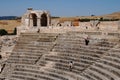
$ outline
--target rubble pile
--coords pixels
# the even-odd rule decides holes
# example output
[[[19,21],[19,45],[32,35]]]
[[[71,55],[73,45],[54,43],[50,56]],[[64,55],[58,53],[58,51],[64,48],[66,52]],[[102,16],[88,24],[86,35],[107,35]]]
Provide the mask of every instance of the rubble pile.
[[[16,36],[10,36],[6,35],[8,36],[1,36],[0,39],[0,57],[1,55],[0,63],[5,61],[5,59],[6,61],[12,51],[17,41],[18,37]]]

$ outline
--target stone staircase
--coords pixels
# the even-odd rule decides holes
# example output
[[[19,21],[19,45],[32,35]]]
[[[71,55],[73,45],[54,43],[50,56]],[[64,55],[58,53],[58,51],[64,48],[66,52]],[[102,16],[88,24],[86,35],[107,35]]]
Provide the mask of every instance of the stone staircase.
[[[107,40],[99,40],[94,42],[92,38],[91,39],[90,43],[87,47],[84,42],[84,35],[79,33],[75,33],[71,32],[73,33],[64,33],[60,34],[54,33],[22,33],[14,49],[9,58],[6,62],[5,66],[0,76],[0,78],[5,78],[9,80],[111,80],[112,78],[115,80],[119,80],[120,78],[120,51],[120,46],[119,42],[112,41],[105,39]],[[69,66],[69,62],[73,60],[74,66],[73,64],[73,68],[70,72]]]
[[[55,41],[58,35],[59,34],[54,34],[42,33],[44,34],[40,33],[42,34],[34,33],[22,33],[20,36],[19,40],[18,40],[17,44],[16,44],[14,49],[6,62],[6,64],[8,64],[6,67],[10,68],[8,67],[11,65],[19,64],[23,65],[21,64],[26,65],[35,65],[40,58],[45,54],[49,54],[47,53],[53,48],[54,44]],[[4,70],[3,75],[5,71],[6,73],[6,70]]]

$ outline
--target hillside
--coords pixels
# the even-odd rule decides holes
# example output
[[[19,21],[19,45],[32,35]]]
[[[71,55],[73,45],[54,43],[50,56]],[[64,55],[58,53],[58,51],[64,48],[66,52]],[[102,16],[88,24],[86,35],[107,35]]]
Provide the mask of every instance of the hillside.
[[[0,20],[0,29],[4,29],[8,31],[8,33],[12,33],[15,27],[19,26],[21,22],[20,20]]]
[[[101,16],[104,17],[114,19],[120,19],[120,12],[114,12],[114,13]]]
[[[74,21],[80,19],[98,19],[102,18],[107,19],[120,19],[120,12],[114,12],[114,13],[102,15],[98,15],[88,16],[80,16],[70,17],[66,17],[54,18],[54,19],[58,20],[58,18],[61,22],[64,21]]]

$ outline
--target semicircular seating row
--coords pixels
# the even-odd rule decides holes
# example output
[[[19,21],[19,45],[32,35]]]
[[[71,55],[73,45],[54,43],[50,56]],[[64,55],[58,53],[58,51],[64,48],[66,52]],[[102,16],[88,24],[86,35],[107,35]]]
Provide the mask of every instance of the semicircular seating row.
[[[7,61],[6,65],[2,73],[2,74],[6,74],[2,77],[4,77],[11,80],[57,80],[113,80],[119,80],[120,78],[120,48],[114,48],[114,47],[116,44],[116,42],[105,41],[94,43],[90,43],[87,47],[84,42],[83,35],[81,35],[78,33],[66,33],[64,34],[41,34],[45,36],[42,36],[45,40],[38,40],[40,39],[39,35],[35,34],[27,34],[25,37],[25,34],[22,34],[17,44],[10,57]],[[69,64],[70,61],[73,61],[73,69],[71,70],[70,71]],[[55,39],[45,41],[49,38],[50,39],[51,37]]]

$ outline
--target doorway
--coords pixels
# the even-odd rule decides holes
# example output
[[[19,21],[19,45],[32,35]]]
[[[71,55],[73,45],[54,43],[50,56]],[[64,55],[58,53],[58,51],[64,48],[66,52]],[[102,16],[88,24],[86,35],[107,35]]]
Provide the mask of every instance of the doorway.
[[[41,26],[45,27],[44,26],[46,27],[47,25],[47,15],[45,13],[41,15]]]

